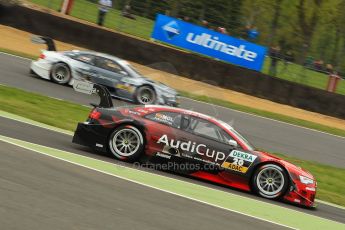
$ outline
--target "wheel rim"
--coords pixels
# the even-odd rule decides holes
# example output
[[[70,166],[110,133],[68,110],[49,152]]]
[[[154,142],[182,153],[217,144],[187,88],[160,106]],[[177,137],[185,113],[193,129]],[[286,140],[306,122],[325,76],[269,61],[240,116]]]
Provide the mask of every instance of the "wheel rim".
[[[285,181],[284,180],[284,176],[282,172],[278,169],[274,167],[269,167],[262,169],[259,173],[256,181],[258,189],[261,193],[267,196],[275,196],[279,194],[282,190],[284,186]]]
[[[112,145],[116,153],[120,155],[121,156],[128,157],[136,153],[138,150],[140,146],[140,138],[138,134],[138,133],[133,130],[129,129],[122,129],[115,134],[112,140]]]
[[[69,70],[64,66],[60,65],[58,66],[54,69],[53,78],[54,76],[54,78],[57,82],[64,83],[68,81],[69,79]]]
[[[149,104],[153,102],[154,98],[154,91],[152,89],[148,88],[144,88],[143,90],[142,88],[138,96],[139,102],[142,104]]]

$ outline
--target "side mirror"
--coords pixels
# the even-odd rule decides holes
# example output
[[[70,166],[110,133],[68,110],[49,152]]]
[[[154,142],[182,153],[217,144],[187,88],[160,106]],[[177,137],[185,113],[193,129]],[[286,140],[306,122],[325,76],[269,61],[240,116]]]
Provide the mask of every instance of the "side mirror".
[[[121,73],[119,74],[126,76],[128,76],[128,73],[122,70],[118,72]]]
[[[237,141],[233,140],[229,140],[229,145],[233,147],[233,148],[237,148],[238,144]]]

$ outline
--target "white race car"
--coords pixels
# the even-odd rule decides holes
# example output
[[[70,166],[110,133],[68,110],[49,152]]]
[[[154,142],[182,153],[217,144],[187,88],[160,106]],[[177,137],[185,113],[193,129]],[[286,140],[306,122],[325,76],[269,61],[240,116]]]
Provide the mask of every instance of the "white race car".
[[[90,51],[66,51],[60,52],[56,51],[54,42],[51,38],[36,36],[31,39],[35,43],[47,44],[48,50],[42,52],[38,60],[31,62],[31,73],[35,74],[42,78],[50,80],[58,84],[67,84],[72,85],[75,79],[86,79],[90,81],[107,87],[112,97],[126,100],[140,104],[158,104],[174,106],[178,106],[178,95],[175,90],[159,82],[153,81],[143,76],[132,66],[124,60],[107,54]]]

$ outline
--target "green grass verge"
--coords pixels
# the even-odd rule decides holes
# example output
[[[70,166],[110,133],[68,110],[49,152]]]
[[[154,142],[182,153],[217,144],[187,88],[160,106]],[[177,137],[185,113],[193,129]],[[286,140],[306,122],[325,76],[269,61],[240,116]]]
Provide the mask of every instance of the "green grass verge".
[[[60,128],[72,131],[74,130],[78,121],[85,121],[90,111],[90,109],[86,107],[76,104],[64,101],[62,101],[39,95],[40,94],[30,93],[25,91],[10,87],[0,85],[0,98],[1,110],[11,113],[19,115],[46,124]]]
[[[257,109],[246,106],[233,103],[228,101],[212,98],[202,95],[203,96],[192,94],[187,92],[179,91],[180,94],[185,97],[217,105],[236,110],[249,113],[276,120],[312,129],[325,132],[332,134],[341,136],[345,137],[345,130],[335,128],[308,121],[280,114],[262,110]]]
[[[80,105],[47,97],[34,93],[28,92],[14,88],[0,85],[0,96],[1,110],[27,118],[32,119],[32,120],[67,130],[74,131],[77,123],[86,119],[90,110],[90,109]],[[343,195],[343,191],[345,191],[345,169],[333,167],[310,161],[302,160],[281,154],[276,154],[310,171],[317,178],[319,188],[317,198],[326,201],[345,206],[345,198]]]

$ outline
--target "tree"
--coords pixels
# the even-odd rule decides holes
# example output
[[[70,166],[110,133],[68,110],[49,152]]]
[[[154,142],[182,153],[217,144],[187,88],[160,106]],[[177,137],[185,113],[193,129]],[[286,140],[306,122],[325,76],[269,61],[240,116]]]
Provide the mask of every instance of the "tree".
[[[270,33],[268,36],[268,42],[267,42],[269,47],[271,47],[275,37],[279,22],[281,13],[281,5],[283,1],[284,0],[274,0],[273,9],[274,12],[273,15],[270,27]]]
[[[311,4],[307,7],[306,0],[299,0],[299,2],[297,5],[297,12],[298,18],[297,23],[298,21],[298,27],[303,44],[302,45],[303,48],[301,57],[299,61],[303,62],[310,47],[316,27],[319,21],[320,17],[320,9],[322,5],[322,0],[313,0],[313,3]],[[308,10],[311,10],[311,15],[309,18],[308,15]]]

